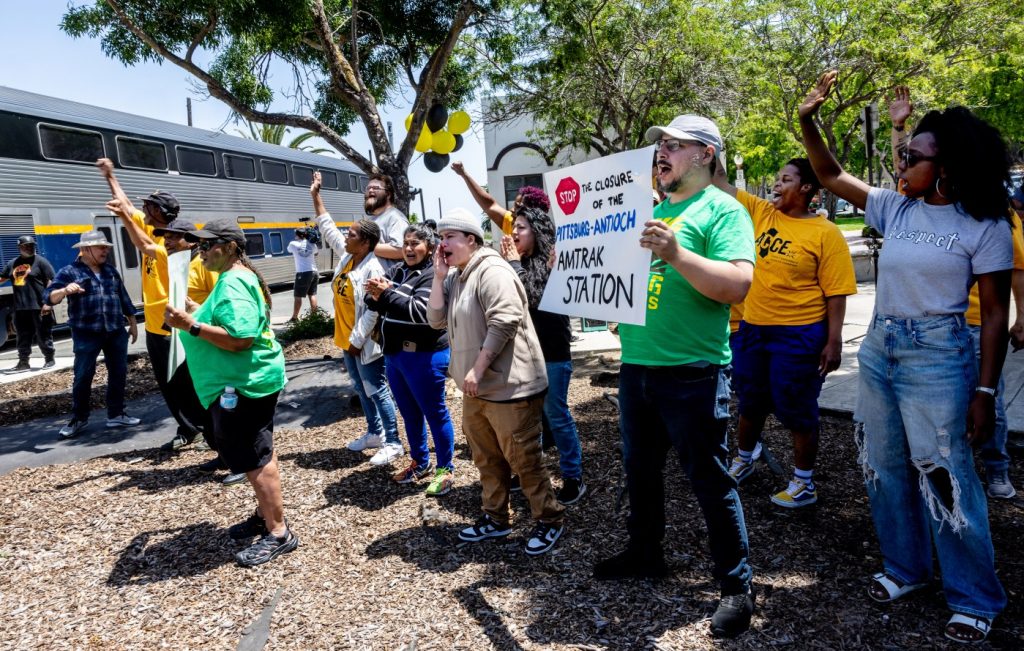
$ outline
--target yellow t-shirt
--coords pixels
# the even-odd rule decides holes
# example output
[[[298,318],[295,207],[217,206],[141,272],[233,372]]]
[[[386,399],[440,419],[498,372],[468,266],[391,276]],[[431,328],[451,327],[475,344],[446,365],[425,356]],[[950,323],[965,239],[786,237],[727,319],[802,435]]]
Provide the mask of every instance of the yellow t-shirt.
[[[335,318],[335,334],[334,339],[336,346],[346,350],[349,346],[349,338],[355,324],[355,312],[354,289],[349,277],[352,267],[351,259],[341,273],[332,280],[333,299]]]
[[[730,305],[730,333],[734,333],[738,331],[740,322],[743,320],[744,312],[744,302]]]
[[[141,211],[135,211],[132,215],[132,220],[143,229],[159,248],[156,258],[143,254],[141,271],[145,326],[146,331],[162,335],[170,335],[169,331],[163,328],[168,295],[169,282],[168,277],[167,252],[164,248],[164,238],[153,235],[154,227],[145,224],[144,215]]]
[[[201,304],[207,299],[217,281],[219,273],[210,271],[203,265],[200,257],[196,256],[190,261],[188,277],[188,296],[194,301]]]
[[[823,217],[797,218],[788,216],[777,209],[768,201],[738,190],[737,198],[747,209],[754,223],[756,261],[752,284],[743,304],[743,320],[754,325],[806,325],[823,321],[826,316],[826,297],[856,294],[857,289],[852,257],[842,233],[835,224]]]
[[[1011,217],[1012,221],[1013,265],[1013,270],[1024,270],[1024,234],[1020,217],[1014,211]],[[980,300],[978,286],[976,281],[971,288],[969,295],[969,305],[964,317],[969,325],[981,326]]]

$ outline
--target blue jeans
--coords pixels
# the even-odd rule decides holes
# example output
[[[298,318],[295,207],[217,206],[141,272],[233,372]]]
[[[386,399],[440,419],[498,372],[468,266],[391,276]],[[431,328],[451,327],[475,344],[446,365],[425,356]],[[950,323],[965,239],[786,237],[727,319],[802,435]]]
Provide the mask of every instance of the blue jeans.
[[[727,429],[730,391],[729,370],[719,367],[696,368],[689,366],[649,367],[622,363],[619,386],[620,426],[627,454],[626,469],[631,512],[628,519],[630,546],[642,552],[659,553],[665,528],[663,467],[670,447],[675,448],[705,518],[715,577],[720,582],[723,595],[741,594],[749,589],[752,577],[744,518],[736,482],[728,473]]]
[[[445,399],[445,385],[450,356],[450,348],[438,351],[410,352],[405,351],[386,355],[386,367],[388,382],[399,410],[404,420],[411,458],[421,467],[429,463],[429,451],[426,438],[426,427],[429,423],[435,450],[437,468],[453,470],[454,440],[454,431]]]
[[[385,444],[400,444],[397,427],[397,418],[394,402],[385,377],[385,362],[383,356],[365,365],[344,350],[343,355],[344,363],[360,401],[367,423],[369,435],[383,435]]]
[[[106,397],[107,418],[115,418],[125,413],[124,395],[126,386],[128,334],[124,327],[110,332],[96,332],[80,330],[72,330],[74,361],[74,375],[72,395],[72,411],[74,420],[85,421],[89,420],[91,391],[98,355],[103,352],[108,375]]]
[[[1010,458],[1006,448],[1008,437],[1008,423],[1003,395],[1005,387],[1004,375],[1000,373],[995,400],[995,430],[992,437],[980,447],[980,453],[987,472],[991,474],[1004,474],[1009,470]],[[981,355],[980,339],[981,335],[981,326],[969,325],[972,337],[976,359],[980,361]]]
[[[576,425],[567,405],[567,394],[573,370],[572,361],[550,362],[545,364],[548,380],[548,388],[543,405],[544,425],[549,431],[559,452],[559,463],[563,479],[578,479],[582,477],[581,450]]]
[[[932,543],[938,556],[947,603],[954,612],[993,618],[1006,606],[1006,595],[996,575],[985,494],[975,472],[972,451],[965,434],[968,405],[977,383],[977,367],[969,330],[960,315],[902,319],[876,316],[859,352],[859,390],[856,419],[863,423],[861,462],[886,572],[904,583],[926,582],[932,575]]]

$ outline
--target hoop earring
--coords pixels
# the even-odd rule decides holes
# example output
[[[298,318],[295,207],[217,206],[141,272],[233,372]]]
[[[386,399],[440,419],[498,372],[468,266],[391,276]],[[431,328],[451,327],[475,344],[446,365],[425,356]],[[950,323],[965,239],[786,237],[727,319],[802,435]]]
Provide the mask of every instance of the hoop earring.
[[[935,187],[935,191],[940,197],[944,199],[948,199],[948,197],[942,193],[939,187],[941,181],[941,177],[936,177]]]

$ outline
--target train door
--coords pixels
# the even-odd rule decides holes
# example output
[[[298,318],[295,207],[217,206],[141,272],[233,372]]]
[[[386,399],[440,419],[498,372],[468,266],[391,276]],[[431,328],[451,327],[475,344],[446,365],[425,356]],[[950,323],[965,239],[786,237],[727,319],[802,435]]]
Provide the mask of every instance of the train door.
[[[94,221],[96,229],[103,233],[107,240],[113,244],[112,257],[107,260],[116,267],[121,275],[126,288],[135,305],[142,305],[142,290],[140,264],[140,254],[133,244],[127,231],[118,218],[106,216],[97,216]]]
[[[34,223],[33,216],[22,211],[9,212],[5,210],[0,210],[0,269],[19,256],[18,237],[25,235],[34,235]],[[8,280],[0,288],[0,345],[5,344],[9,333],[13,334],[12,318],[13,300],[13,292],[12,281]]]

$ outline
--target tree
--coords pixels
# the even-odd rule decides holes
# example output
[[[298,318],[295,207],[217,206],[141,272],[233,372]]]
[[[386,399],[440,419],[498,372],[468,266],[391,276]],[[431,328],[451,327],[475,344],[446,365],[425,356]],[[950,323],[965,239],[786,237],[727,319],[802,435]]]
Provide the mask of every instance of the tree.
[[[250,138],[261,142],[284,146],[291,148],[316,154],[335,153],[330,148],[314,148],[310,145],[304,144],[310,139],[316,137],[316,134],[307,131],[300,134],[289,141],[287,145],[284,145],[284,138],[290,130],[283,124],[276,125],[260,124],[245,120],[249,133],[247,134],[240,129],[236,129],[237,133],[244,138]]]
[[[539,126],[534,136],[554,151],[570,146],[602,155],[643,146],[645,130],[653,124],[663,124],[682,112],[719,113],[739,103],[733,56],[735,37],[716,16],[722,8],[717,0],[548,0],[536,8],[524,1],[504,13],[516,28],[478,41],[479,52],[490,62],[489,74],[493,87],[508,94],[492,100],[488,119],[501,122],[531,115]]]
[[[436,100],[454,106],[473,92],[472,68],[455,48],[462,33],[494,13],[496,0],[238,0],[230,3],[216,0],[96,0],[90,5],[69,8],[60,25],[68,35],[98,37],[105,53],[129,66],[142,61],[167,61],[187,71],[210,94],[247,119],[269,125],[287,125],[315,133],[366,173],[385,172],[394,179],[397,205],[407,212],[409,199],[408,167],[428,109]],[[406,87],[414,93],[413,120],[409,133],[394,152],[378,109]],[[366,129],[376,160],[372,161],[344,140],[352,124],[358,121]],[[291,68],[293,83],[284,89],[272,87],[271,69],[282,64]],[[295,105],[292,111],[269,111],[274,98],[290,97]]]

